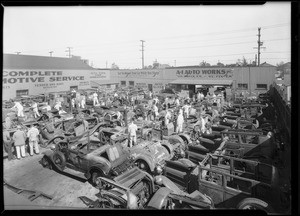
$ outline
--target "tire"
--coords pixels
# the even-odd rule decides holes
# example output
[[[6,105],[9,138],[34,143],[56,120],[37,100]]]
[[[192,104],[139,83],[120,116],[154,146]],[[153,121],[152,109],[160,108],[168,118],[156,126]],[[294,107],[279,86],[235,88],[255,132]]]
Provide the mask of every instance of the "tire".
[[[44,156],[41,161],[41,163],[44,168],[48,168],[48,169],[52,170],[52,163],[50,159],[48,157]]]
[[[96,170],[92,170],[91,173],[90,182],[94,187],[97,186],[96,181],[98,177],[100,177],[104,176],[102,171]]]
[[[66,164],[66,160],[65,156],[62,152],[58,151],[54,153],[53,158],[53,162],[56,167],[61,171],[63,171],[65,168]]]
[[[255,198],[245,198],[237,205],[237,209],[241,209],[246,210],[246,209],[253,210],[262,210],[268,213],[274,213],[274,211],[270,205],[269,207],[269,204],[259,199]]]

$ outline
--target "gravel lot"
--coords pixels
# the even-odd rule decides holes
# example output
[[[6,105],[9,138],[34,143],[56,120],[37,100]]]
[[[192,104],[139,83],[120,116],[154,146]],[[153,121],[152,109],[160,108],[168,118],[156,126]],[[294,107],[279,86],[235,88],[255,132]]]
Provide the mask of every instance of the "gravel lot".
[[[38,190],[54,197],[52,200],[40,197],[31,202],[33,206],[52,209],[65,207],[70,208],[86,208],[86,206],[78,197],[83,195],[96,200],[95,194],[99,191],[90,185],[86,180],[73,178],[42,167],[42,166],[39,162],[43,155],[41,154],[45,149],[40,148],[41,152],[39,155],[35,155],[31,157],[28,155],[24,158],[20,160],[15,159],[11,161],[4,159],[4,172],[3,170],[4,178],[7,183],[20,188],[31,190]],[[17,197],[25,195],[19,195],[15,193]],[[14,204],[18,206],[18,203]]]

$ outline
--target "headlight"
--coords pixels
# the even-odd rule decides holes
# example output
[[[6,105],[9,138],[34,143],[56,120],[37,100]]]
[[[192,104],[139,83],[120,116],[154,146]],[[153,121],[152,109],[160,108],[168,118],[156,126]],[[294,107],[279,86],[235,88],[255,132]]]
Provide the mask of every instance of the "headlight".
[[[101,181],[98,177],[95,182],[97,186],[100,186]]]
[[[181,148],[180,155],[180,156],[184,158],[185,157],[185,153]]]
[[[162,185],[163,184],[163,180],[162,180],[161,176],[156,176],[155,175],[154,180],[157,185]]]
[[[163,168],[159,165],[155,167],[155,170],[157,174],[161,174],[163,172]]]
[[[55,144],[51,144],[50,147],[51,150],[54,150],[55,148]]]

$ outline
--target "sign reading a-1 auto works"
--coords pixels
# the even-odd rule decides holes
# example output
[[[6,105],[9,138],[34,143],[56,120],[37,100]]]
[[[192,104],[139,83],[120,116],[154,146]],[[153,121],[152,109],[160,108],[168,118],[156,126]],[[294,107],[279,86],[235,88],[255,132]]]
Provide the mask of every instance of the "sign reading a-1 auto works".
[[[175,68],[173,69],[166,69],[166,74],[165,76],[169,78],[184,78],[191,79],[195,78],[214,79],[232,79],[233,77],[233,69],[231,68]]]
[[[70,89],[70,86],[77,86],[82,89],[86,88],[90,88],[90,81],[96,81],[109,80],[110,76],[109,71],[95,70],[37,70],[15,69],[5,70],[4,68],[2,82],[4,91],[9,90],[14,92],[10,92],[10,96],[12,93],[14,98],[16,90],[25,89],[29,89],[29,94],[41,94],[49,91],[53,92],[58,91],[65,91]]]

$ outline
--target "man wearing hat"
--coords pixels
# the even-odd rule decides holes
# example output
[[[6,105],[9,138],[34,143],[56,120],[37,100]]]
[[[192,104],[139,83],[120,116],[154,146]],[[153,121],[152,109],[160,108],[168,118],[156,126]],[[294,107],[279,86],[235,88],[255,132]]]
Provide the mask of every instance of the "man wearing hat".
[[[17,127],[17,130],[13,135],[14,144],[16,148],[17,155],[17,159],[20,159],[20,157],[25,157],[25,146],[26,134],[21,130],[21,126],[19,124]],[[20,156],[20,152],[21,154],[21,156]]]
[[[29,138],[30,156],[33,156],[33,148],[35,149],[35,153],[38,154],[39,154],[39,148],[38,144],[39,136],[38,138],[39,134],[39,130],[35,127],[34,126],[32,123],[31,126],[27,133],[27,137]]]

